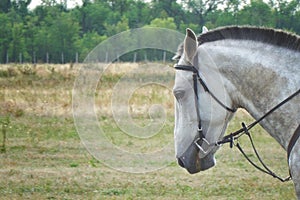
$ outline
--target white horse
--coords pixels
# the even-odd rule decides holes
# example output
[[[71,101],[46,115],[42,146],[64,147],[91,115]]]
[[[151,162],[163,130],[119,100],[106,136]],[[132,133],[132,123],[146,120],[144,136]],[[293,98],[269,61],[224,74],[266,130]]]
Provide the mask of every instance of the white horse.
[[[186,168],[189,173],[196,173],[210,168],[215,165],[214,155],[218,148],[215,144],[223,138],[228,123],[238,108],[244,108],[257,120],[275,106],[300,89],[300,37],[279,30],[248,27],[225,27],[210,31],[204,28],[202,33],[198,38],[192,30],[187,29],[186,36],[175,57],[178,61],[174,87],[173,92],[176,99],[175,116],[175,128],[174,132],[176,157],[180,166]],[[286,150],[290,144],[290,149],[288,161],[291,176],[294,183],[297,196],[300,200],[300,141],[298,137],[300,133],[299,127],[300,121],[300,97],[298,93],[283,105],[260,121],[260,125]],[[294,141],[290,143],[292,137]]]

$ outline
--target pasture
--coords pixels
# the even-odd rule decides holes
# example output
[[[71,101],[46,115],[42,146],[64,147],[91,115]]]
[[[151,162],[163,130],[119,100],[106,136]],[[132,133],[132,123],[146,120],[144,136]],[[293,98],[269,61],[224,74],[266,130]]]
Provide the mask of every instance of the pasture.
[[[230,149],[227,145],[222,147],[216,154],[217,166],[210,170],[193,175],[189,175],[186,171],[178,166],[175,160],[162,169],[152,172],[135,174],[115,170],[104,163],[94,158],[89,153],[81,142],[74,123],[72,113],[72,89],[79,70],[80,65],[42,65],[32,66],[27,64],[19,65],[0,65],[0,143],[1,147],[0,158],[0,199],[219,199],[296,199],[292,182],[283,183],[258,171],[245,160],[236,148]],[[124,134],[115,122],[110,109],[111,97],[114,86],[125,73],[127,68],[139,68],[139,63],[114,64],[100,80],[95,97],[96,105],[102,106],[97,112],[99,120],[107,136],[111,142],[123,149],[138,149],[142,152],[154,151],[166,143],[173,141],[174,110],[172,92],[166,88],[155,85],[150,85],[138,88],[131,97],[129,103],[131,115],[135,122],[141,126],[148,124],[148,104],[162,104],[166,111],[166,121],[160,132],[151,138],[137,139]],[[260,127],[255,127],[252,132],[255,143],[264,160],[275,172],[284,177],[288,175],[288,171],[285,151]],[[227,133],[239,129],[242,121],[249,123],[253,120],[248,114],[241,110],[236,115],[229,127]],[[254,155],[246,137],[239,140],[250,155]],[[158,76],[158,73],[145,73],[145,76]],[[172,75],[164,78],[172,83]]]

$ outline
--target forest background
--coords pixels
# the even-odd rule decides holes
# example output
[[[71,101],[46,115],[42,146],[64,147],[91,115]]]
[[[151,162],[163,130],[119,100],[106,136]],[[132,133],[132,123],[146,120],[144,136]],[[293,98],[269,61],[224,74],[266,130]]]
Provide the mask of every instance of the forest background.
[[[279,29],[283,29],[300,34],[300,0],[253,0],[249,1],[243,0],[183,0],[179,1],[173,0],[81,0],[82,3],[73,8],[67,8],[67,0],[42,0],[42,3],[33,9],[28,9],[32,0],[0,0],[0,63],[11,63],[15,62],[22,63],[26,62],[31,63],[55,63],[82,62],[87,55],[95,46],[109,37],[126,30],[148,26],[166,28],[176,30],[183,33],[187,27],[192,28],[196,33],[200,33],[203,25],[207,26],[210,29],[227,25],[250,25],[270,27]],[[139,61],[146,57],[140,53],[135,56],[135,60]],[[157,56],[157,52],[152,52],[154,55],[146,55],[155,60]],[[123,60],[127,61],[128,57]]]

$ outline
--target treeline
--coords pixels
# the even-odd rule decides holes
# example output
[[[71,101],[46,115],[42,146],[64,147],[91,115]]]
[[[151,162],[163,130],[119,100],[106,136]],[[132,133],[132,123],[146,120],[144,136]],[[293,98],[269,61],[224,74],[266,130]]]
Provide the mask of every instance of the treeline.
[[[17,62],[37,62],[42,63],[49,62],[53,63],[70,62],[81,62],[94,47],[102,41],[109,37],[125,30],[147,26],[162,27],[177,30],[183,32],[187,26],[200,33],[203,24],[209,28],[213,28],[226,25],[247,25],[264,26],[289,30],[300,34],[300,0],[271,0],[267,1],[259,0],[253,0],[249,1],[243,0],[151,0],[82,0],[82,5],[76,7],[71,9],[67,9],[66,0],[42,0],[42,4],[30,11],[28,7],[32,0],[0,0],[0,63]],[[141,56],[136,59],[143,59],[145,56]],[[148,59],[152,55],[147,55]]]

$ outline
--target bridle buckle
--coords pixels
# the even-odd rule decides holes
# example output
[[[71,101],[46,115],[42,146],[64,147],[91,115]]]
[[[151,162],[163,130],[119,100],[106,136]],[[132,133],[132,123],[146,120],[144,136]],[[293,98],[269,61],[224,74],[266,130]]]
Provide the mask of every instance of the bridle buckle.
[[[199,150],[199,156],[200,158],[204,158],[211,150],[215,145],[211,145],[205,138],[199,138],[201,137],[197,138],[194,142],[194,143]]]

